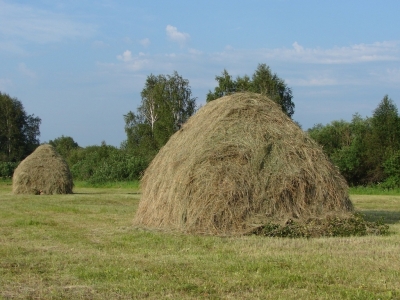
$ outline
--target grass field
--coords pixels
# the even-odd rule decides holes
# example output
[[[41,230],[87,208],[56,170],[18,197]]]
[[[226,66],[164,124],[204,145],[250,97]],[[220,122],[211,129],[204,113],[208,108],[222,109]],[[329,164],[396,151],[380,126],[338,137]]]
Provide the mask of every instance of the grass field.
[[[369,220],[377,220],[382,217],[390,226],[391,235],[344,238],[292,239],[249,236],[245,237],[230,237],[194,236],[138,230],[131,226],[140,196],[136,187],[115,185],[105,188],[91,188],[78,185],[73,195],[37,196],[11,195],[11,182],[0,182],[0,299],[400,299],[400,196],[390,195],[351,195],[357,210],[364,212]]]

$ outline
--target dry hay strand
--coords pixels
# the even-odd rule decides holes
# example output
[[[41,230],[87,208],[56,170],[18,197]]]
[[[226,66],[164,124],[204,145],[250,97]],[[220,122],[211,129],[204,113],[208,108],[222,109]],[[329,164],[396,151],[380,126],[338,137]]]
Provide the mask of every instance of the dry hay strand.
[[[304,219],[335,214],[346,214],[353,211],[353,206],[349,198],[347,183],[338,170],[325,156],[320,146],[301,130],[299,126],[283,113],[280,107],[265,96],[252,93],[236,93],[210,102],[201,108],[179,131],[174,134],[149,165],[141,181],[142,195],[134,221],[136,227],[203,234],[226,235],[246,234],[271,222],[284,224],[290,219]]]
[[[13,194],[34,194],[38,195],[43,194],[72,194],[73,182],[72,175],[66,162],[56,151],[53,146],[46,144],[40,146],[30,155],[21,162],[14,172],[13,177]]]

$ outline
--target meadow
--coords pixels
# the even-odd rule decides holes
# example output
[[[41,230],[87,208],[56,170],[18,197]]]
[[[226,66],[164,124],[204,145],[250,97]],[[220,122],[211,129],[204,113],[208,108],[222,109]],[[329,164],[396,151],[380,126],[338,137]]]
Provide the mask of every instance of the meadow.
[[[368,220],[375,221],[382,218],[390,227],[390,235],[341,238],[290,239],[254,236],[232,237],[198,236],[140,230],[132,227],[132,221],[141,195],[137,185],[116,184],[105,187],[90,187],[79,183],[74,189],[74,194],[45,196],[11,195],[11,181],[1,181],[0,186],[0,299],[400,299],[400,195],[364,195],[352,194],[351,198],[357,210],[363,213]]]

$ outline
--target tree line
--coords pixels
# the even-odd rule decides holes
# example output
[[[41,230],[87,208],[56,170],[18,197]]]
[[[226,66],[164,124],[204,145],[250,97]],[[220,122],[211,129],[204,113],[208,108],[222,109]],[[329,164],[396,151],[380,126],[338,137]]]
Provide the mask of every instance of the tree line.
[[[323,146],[323,150],[332,161],[340,170],[350,185],[354,186],[365,185],[378,185],[384,188],[392,188],[400,186],[400,119],[397,108],[393,100],[386,94],[373,112],[372,116],[363,118],[357,113],[354,114],[351,121],[337,120],[326,125],[318,124],[307,130],[310,136]]]
[[[175,71],[170,75],[149,75],[141,92],[141,102],[135,111],[129,111],[124,115],[126,138],[119,148],[108,145],[104,142],[98,146],[81,147],[70,137],[62,136],[48,142],[63,156],[69,165],[75,180],[81,180],[97,183],[139,179],[145,169],[160,149],[168,140],[197,110],[196,98],[192,94],[189,82]],[[307,130],[310,136],[322,145],[324,152],[340,170],[350,185],[367,185],[376,184],[390,188],[400,186],[400,118],[395,103],[386,95],[374,111],[372,117],[363,118],[356,112],[350,122],[342,120],[332,122],[326,125],[318,124]],[[12,172],[21,160],[34,151],[39,144],[41,118],[27,114],[19,100],[8,95],[0,93],[0,176],[12,176]],[[233,78],[225,68],[215,79],[217,84],[213,91],[209,90],[206,96],[206,102],[212,101],[222,96],[237,92],[249,91],[266,95],[281,106],[283,112],[292,117],[295,108],[292,91],[278,75],[265,64],[259,64],[251,76],[246,75]]]
[[[149,75],[146,80],[141,95],[141,102],[135,112],[131,111],[124,115],[126,139],[119,148],[103,144],[99,146],[80,147],[71,137],[61,137],[48,141],[67,161],[75,179],[97,182],[138,179],[144,170],[159,150],[168,140],[197,110],[196,98],[192,96],[191,88],[188,80],[180,76],[176,71],[169,75]],[[11,176],[18,163],[33,151],[39,144],[39,132],[40,118],[26,113],[20,100],[1,93],[0,114],[1,118],[0,129],[0,176]],[[223,70],[222,75],[214,77],[218,83],[213,92],[209,91],[207,95],[207,102],[237,91],[250,91],[266,94],[280,105],[285,113],[291,116],[294,111],[294,106],[291,89],[287,87],[283,80],[271,71],[269,67],[264,64],[260,64],[251,78],[246,75],[233,80],[227,71]]]

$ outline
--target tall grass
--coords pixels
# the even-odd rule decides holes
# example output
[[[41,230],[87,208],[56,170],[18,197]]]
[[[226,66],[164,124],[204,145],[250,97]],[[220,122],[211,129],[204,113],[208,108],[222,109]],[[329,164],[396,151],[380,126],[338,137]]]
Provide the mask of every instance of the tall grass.
[[[140,196],[137,187],[108,187],[94,188],[76,185],[73,195],[31,196],[11,194],[11,185],[0,182],[0,299],[400,299],[400,196],[373,196],[353,195],[352,199],[357,209],[373,222],[384,216],[390,226],[391,235],[385,236],[350,237],[346,238],[290,239],[253,236],[223,238],[210,236],[185,235],[137,230],[131,226]]]

